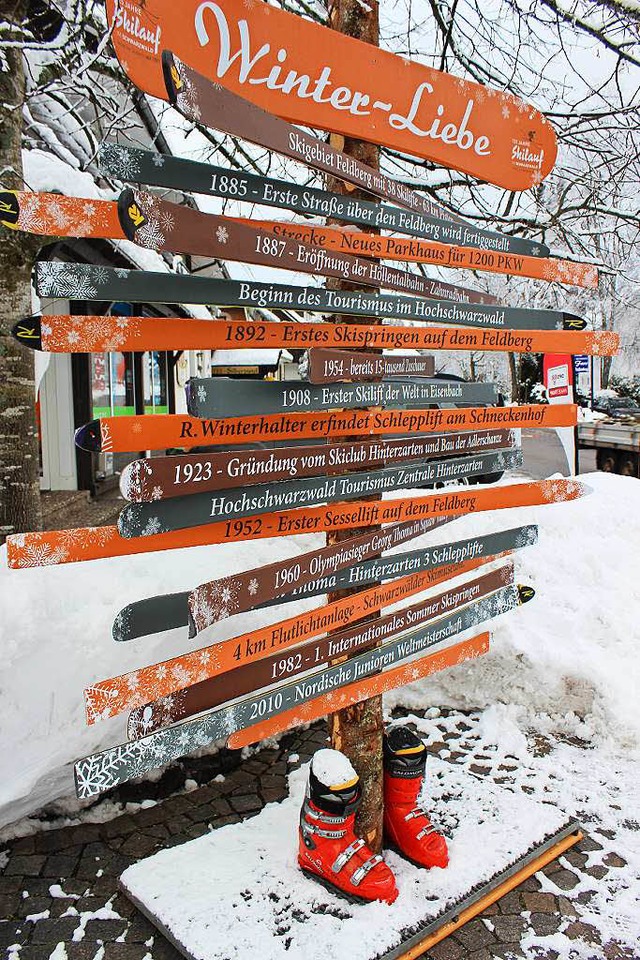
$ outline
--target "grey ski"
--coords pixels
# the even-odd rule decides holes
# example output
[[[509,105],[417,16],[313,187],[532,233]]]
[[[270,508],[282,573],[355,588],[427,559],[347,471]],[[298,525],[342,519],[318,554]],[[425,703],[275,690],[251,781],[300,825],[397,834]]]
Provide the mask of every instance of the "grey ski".
[[[108,268],[89,264],[42,261],[35,264],[35,284],[38,295],[43,297],[103,301],[121,301],[133,303],[185,303],[295,310],[303,312],[338,314],[379,318],[396,318],[485,328],[549,330],[560,329],[582,329],[587,325],[583,319],[562,311],[516,308],[482,304],[468,304],[391,294],[330,290],[318,287],[301,287],[281,284],[224,280],[179,274]]]
[[[121,536],[128,538],[143,536],[212,523],[227,519],[251,516],[338,501],[346,501],[369,495],[410,489],[499,472],[523,465],[520,449],[421,463],[414,463],[372,471],[351,473],[343,476],[281,481],[271,484],[258,485],[249,489],[240,488],[212,493],[199,493],[146,503],[126,505],[120,513],[118,527]]]
[[[99,162],[101,171],[122,181],[157,186],[290,210],[309,216],[329,217],[360,226],[382,229],[432,241],[536,257],[548,257],[550,251],[546,245],[491,231],[482,230],[471,225],[371,201],[355,199],[328,191],[185,159],[108,142],[101,148]]]
[[[364,407],[402,408],[415,409],[436,404],[459,404],[494,405],[498,399],[498,389],[496,383],[470,383],[453,380],[393,381],[314,385],[288,381],[241,380],[223,377],[191,378],[186,387],[188,413],[202,419],[219,419],[266,414],[314,412],[335,409],[350,409]]]

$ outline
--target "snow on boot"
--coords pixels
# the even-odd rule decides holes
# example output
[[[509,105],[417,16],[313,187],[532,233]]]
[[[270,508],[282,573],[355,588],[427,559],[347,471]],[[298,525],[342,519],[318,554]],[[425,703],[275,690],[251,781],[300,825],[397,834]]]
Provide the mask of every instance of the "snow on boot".
[[[426,749],[422,741],[408,728],[395,727],[384,735],[384,824],[385,842],[408,860],[420,867],[446,867],[448,863],[448,852],[445,838],[433,827],[427,815],[417,802],[423,784],[426,764]]]
[[[341,752],[331,749],[319,749],[311,761],[308,787],[300,816],[298,863],[303,872],[333,891],[352,901],[365,903],[380,900],[392,903],[398,895],[394,876],[380,854],[373,855],[363,839],[358,838],[354,832],[355,815],[361,800],[361,788],[359,778],[349,760]]]

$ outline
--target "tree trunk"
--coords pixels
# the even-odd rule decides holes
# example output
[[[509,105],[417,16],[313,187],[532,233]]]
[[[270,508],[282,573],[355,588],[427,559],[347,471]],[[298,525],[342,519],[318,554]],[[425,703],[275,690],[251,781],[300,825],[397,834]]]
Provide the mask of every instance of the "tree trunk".
[[[511,385],[511,401],[514,403],[518,403],[520,399],[520,386],[519,363],[517,355],[509,351],[508,356]]]
[[[357,818],[358,835],[364,838],[374,852],[380,852],[382,845],[382,737],[383,731],[382,696],[377,696],[333,714],[329,718],[329,729],[332,747],[341,751],[349,758],[360,777],[363,790],[363,800]],[[329,25],[340,32],[377,46],[379,41],[378,2],[374,0],[362,5],[358,0],[334,0],[329,9]],[[346,153],[377,169],[379,165],[379,147],[367,142],[333,135],[331,143]],[[360,530],[336,531],[327,536],[327,543],[335,543],[366,531]],[[374,318],[358,318],[332,317],[333,322],[380,323]],[[333,191],[344,193],[347,189],[342,181],[330,178],[328,186]],[[347,590],[331,593],[328,600],[333,601],[356,591]],[[329,284],[341,289],[356,289],[355,285],[336,281]],[[356,189],[348,188],[350,195],[369,199],[368,195]],[[379,616],[375,613],[368,620]],[[362,498],[372,500],[376,497]]]
[[[14,322],[32,313],[30,277],[33,261],[41,242],[35,238],[0,226],[2,237],[0,244],[0,543],[8,533],[38,530],[42,524],[40,504],[38,440],[35,407],[34,355],[31,350],[21,347],[8,333]],[[7,66],[0,74],[0,161],[3,188],[19,189],[23,187],[21,152],[22,130],[22,108],[25,92],[25,79],[21,49],[15,47],[4,50]],[[0,0],[0,15],[4,21],[19,25],[26,14],[27,0]]]

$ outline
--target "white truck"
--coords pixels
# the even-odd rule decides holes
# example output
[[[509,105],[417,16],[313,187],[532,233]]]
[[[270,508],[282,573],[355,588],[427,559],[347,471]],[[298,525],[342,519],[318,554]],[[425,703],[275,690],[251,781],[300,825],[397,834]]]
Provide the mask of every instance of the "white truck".
[[[596,449],[596,463],[598,470],[640,478],[640,419],[628,417],[623,419],[615,419],[607,418],[578,424],[578,440],[580,449]]]

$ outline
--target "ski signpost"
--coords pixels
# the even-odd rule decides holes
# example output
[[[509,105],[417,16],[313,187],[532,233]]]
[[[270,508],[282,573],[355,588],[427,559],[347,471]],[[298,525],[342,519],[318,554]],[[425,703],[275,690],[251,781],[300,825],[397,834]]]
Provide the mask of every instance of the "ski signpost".
[[[337,477],[298,479],[256,486],[248,490],[241,487],[215,493],[192,493],[181,497],[155,500],[150,503],[129,504],[119,513],[118,530],[123,537],[144,536],[146,531],[164,532],[218,521],[222,519],[256,516],[291,507],[302,508],[321,503],[344,502],[371,495],[410,489],[499,473],[523,465],[520,449],[424,463],[415,463],[368,472],[354,472]]]
[[[598,284],[594,266],[553,258],[542,242],[481,229],[378,169],[374,143],[423,158],[512,191],[536,187],[553,167],[557,142],[546,117],[514,97],[378,50],[377,29],[366,44],[264,3],[242,0],[107,0],[113,43],[124,70],[142,91],[173,103],[183,117],[295,160],[334,179],[325,190],[110,143],[101,150],[102,169],[125,185],[118,201],[0,190],[1,223],[41,235],[132,241],[148,249],[292,270],[330,279],[326,288],[43,261],[33,271],[39,296],[85,301],[211,305],[248,310],[245,319],[80,315],[35,316],[16,321],[12,333],[24,346],[57,353],[285,348],[304,351],[299,381],[263,381],[200,375],[185,386],[186,413],[99,417],[76,430],[77,447],[101,453],[206,449],[177,456],[143,456],[124,469],[120,487],[127,501],[116,526],[20,534],[8,539],[8,563],[14,567],[68,563],[195,546],[310,534],[328,535],[328,545],[168,594],[131,601],[115,616],[112,639],[123,642],[181,627],[189,639],[230,618],[264,607],[288,605],[287,617],[94,683],[83,692],[88,725],[129,710],[128,741],[76,761],[77,796],[85,800],[219,739],[235,749],[331,713],[334,739],[341,739],[370,697],[488,652],[489,634],[459,640],[459,635],[519,607],[535,592],[515,583],[513,563],[492,564],[537,541],[537,526],[528,525],[396,552],[396,548],[470,513],[569,502],[590,492],[583,483],[562,479],[485,486],[523,462],[516,429],[574,427],[578,411],[572,404],[503,406],[497,383],[468,383],[436,373],[436,356],[393,351],[500,351],[613,356],[618,337],[586,330],[586,320],[563,310],[509,306],[487,293],[386,264],[387,260],[514,275],[587,287]],[[143,191],[140,184],[283,208],[289,212],[333,218],[334,224],[223,217]],[[378,741],[359,775],[380,780]],[[296,601],[326,595],[328,602],[301,612]],[[328,142],[295,125],[331,131]],[[292,322],[293,311],[319,316],[311,322]],[[378,829],[373,819],[363,830],[375,844]],[[260,313],[285,309],[285,320]],[[347,721],[335,711],[355,707]]]
[[[494,430],[400,438],[284,447],[273,450],[252,449],[229,452],[150,457],[136,460],[126,466],[121,473],[120,488],[125,499],[131,502],[149,502],[193,493],[247,486],[293,478],[340,475],[356,468],[360,470],[414,460],[432,460],[440,457],[487,452],[515,446],[516,440],[514,430]]]

